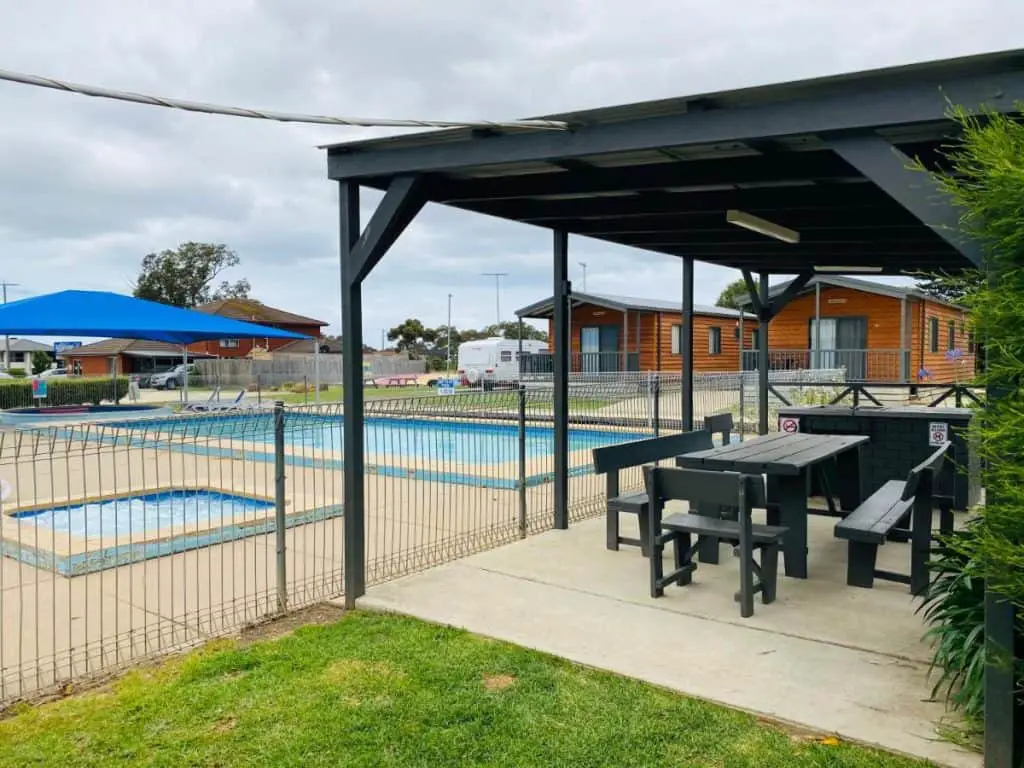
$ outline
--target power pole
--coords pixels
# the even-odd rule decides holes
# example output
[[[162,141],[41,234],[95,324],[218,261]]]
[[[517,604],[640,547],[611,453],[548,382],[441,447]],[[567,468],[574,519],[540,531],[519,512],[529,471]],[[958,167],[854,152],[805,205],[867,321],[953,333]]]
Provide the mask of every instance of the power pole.
[[[496,297],[496,324],[500,326],[501,320],[500,291],[501,283],[501,279],[510,273],[496,272],[492,272],[490,273],[482,273],[483,276],[495,277]]]
[[[10,337],[5,335],[4,371],[9,371],[10,363]],[[2,281],[0,285],[2,285],[2,294],[3,304],[7,305],[7,287],[17,287],[19,284]],[[29,371],[31,374],[31,369]]]
[[[449,293],[448,296],[448,307],[447,330],[446,353],[446,375],[450,376],[451,368],[451,330],[452,298],[453,294]]]

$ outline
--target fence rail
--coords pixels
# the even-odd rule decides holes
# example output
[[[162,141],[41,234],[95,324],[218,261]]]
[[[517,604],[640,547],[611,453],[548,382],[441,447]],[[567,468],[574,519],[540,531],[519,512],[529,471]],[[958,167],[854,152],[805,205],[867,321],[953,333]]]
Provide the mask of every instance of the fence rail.
[[[93,425],[71,424],[43,429],[0,430],[0,702],[4,703],[193,644],[344,592],[342,407],[337,403],[218,412]],[[522,388],[368,399],[365,406],[367,582],[372,585],[549,529],[553,523],[552,387],[539,382]],[[678,374],[633,374],[597,382],[574,380],[570,390],[570,520],[581,520],[604,512],[604,482],[590,471],[592,448],[682,429],[681,383]],[[741,433],[754,433],[757,409],[756,374],[699,375],[695,382],[695,423],[714,413],[733,412]],[[787,401],[807,404],[866,395],[893,402],[912,393],[833,380],[810,382],[804,372],[772,372],[771,409]],[[975,398],[973,390],[947,387],[917,390],[913,397],[923,404]],[[622,473],[622,490],[642,487],[640,471]]]
[[[800,349],[783,350],[773,349],[768,352],[769,371],[806,371],[843,369],[846,382],[903,383],[910,381],[910,350],[892,349],[887,350],[873,349],[824,349],[820,350]],[[745,370],[756,370],[758,365],[758,350],[743,350],[743,366]]]

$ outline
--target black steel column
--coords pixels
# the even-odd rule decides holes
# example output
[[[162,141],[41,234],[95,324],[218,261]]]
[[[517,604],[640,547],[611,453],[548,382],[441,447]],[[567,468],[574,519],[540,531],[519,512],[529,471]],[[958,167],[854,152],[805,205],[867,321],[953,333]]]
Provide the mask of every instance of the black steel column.
[[[356,599],[364,594],[366,585],[365,562],[365,522],[363,421],[362,332],[361,282],[357,272],[357,265],[353,263],[352,252],[360,236],[359,186],[353,181],[340,181],[339,186],[340,220],[340,240],[343,370],[343,460],[344,514],[343,519],[345,606],[354,608]]]
[[[760,272],[759,277],[759,296],[762,309],[759,315],[758,344],[759,420],[759,434],[768,434],[768,395],[769,379],[768,372],[769,358],[768,351],[769,297],[768,272]]]
[[[681,408],[682,430],[687,432],[693,430],[694,397],[693,354],[694,270],[694,257],[682,257],[682,302],[683,312],[680,331],[681,375]]]
[[[568,232],[556,230],[553,234],[554,306],[553,369],[554,467],[554,528],[559,529],[568,529],[568,453],[569,449],[568,430],[568,378],[570,354],[569,323],[569,304],[571,288],[568,278]]]

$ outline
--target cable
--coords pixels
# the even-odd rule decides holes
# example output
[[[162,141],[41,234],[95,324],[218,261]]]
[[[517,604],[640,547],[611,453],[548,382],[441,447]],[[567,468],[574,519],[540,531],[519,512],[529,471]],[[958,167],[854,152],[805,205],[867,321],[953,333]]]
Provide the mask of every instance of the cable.
[[[287,113],[217,105],[162,97],[73,83],[52,78],[4,70],[0,70],[0,80],[88,96],[202,113],[284,122],[359,127],[435,128],[528,128],[544,130],[567,130],[569,125],[565,122],[539,119],[502,122],[486,121],[449,121],[361,118],[353,118]]]

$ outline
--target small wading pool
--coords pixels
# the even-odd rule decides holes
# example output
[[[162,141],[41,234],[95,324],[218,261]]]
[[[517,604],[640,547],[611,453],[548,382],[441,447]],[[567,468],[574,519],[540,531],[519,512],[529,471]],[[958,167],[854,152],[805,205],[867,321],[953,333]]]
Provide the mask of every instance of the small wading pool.
[[[417,419],[376,418],[366,418],[364,445],[367,453],[478,465],[517,461],[519,447],[519,430],[518,425]],[[188,437],[273,443],[273,414],[244,414],[211,417],[168,419],[152,426],[161,432]],[[285,421],[285,443],[293,446],[322,448],[328,451],[342,452],[341,417],[306,414],[288,414]],[[590,429],[569,429],[570,452],[651,437],[646,433]],[[528,458],[542,458],[552,455],[554,444],[552,427],[530,425],[526,430],[526,453]],[[113,426],[132,427],[130,422]]]
[[[247,515],[251,517],[257,512],[264,512],[275,507],[270,500],[205,489],[186,489],[162,491],[145,494],[96,499],[79,504],[39,509],[17,510],[11,513],[11,517],[32,522],[36,525],[59,536],[63,534],[81,537],[120,537],[153,535],[160,531],[169,532],[206,527]]]
[[[79,500],[60,505],[19,508],[5,511],[4,515],[22,525],[20,532],[7,531],[0,538],[0,553],[31,565],[67,576],[79,575],[250,537],[274,533],[276,525],[275,506],[271,499],[209,488],[176,488]],[[295,511],[286,508],[285,528],[327,520],[343,515],[343,505],[337,504]],[[5,519],[4,526],[13,524]]]
[[[37,427],[49,424],[65,424],[75,422],[115,421],[130,418],[168,416],[172,414],[171,408],[160,405],[137,404],[139,405],[80,405],[18,408],[0,412],[0,423],[15,426],[26,426]]]

